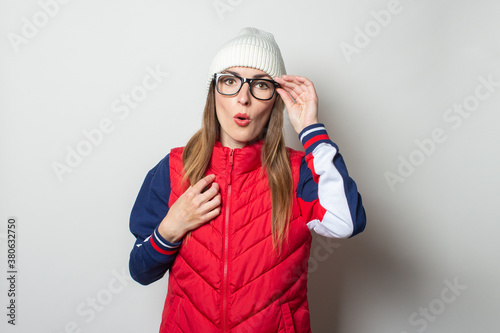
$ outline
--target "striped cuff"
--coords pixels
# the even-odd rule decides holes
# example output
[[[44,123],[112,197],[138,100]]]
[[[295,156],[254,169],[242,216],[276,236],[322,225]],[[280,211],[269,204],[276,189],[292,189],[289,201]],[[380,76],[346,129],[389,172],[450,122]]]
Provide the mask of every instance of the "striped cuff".
[[[305,150],[306,155],[310,154],[320,143],[332,143],[327,133],[325,126],[321,122],[316,124],[310,125],[303,129],[299,135],[299,138],[303,145]]]
[[[166,240],[162,237],[158,231],[158,226],[154,231],[149,240],[153,248],[159,253],[166,255],[171,255],[176,253],[182,243],[182,240],[176,243],[172,243]]]

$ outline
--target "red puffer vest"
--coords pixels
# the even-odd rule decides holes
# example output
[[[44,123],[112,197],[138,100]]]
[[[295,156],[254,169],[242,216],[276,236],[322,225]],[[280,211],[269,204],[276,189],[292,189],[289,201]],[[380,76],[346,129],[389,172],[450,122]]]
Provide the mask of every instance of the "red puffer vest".
[[[279,256],[273,251],[271,225],[271,197],[267,177],[261,165],[261,155],[262,141],[239,149],[232,150],[219,144],[215,146],[207,174],[215,174],[222,198],[222,210],[217,218],[193,231],[190,238],[184,241],[169,272],[168,291],[163,312],[160,332],[200,332],[204,333],[219,332],[248,332],[268,333],[310,332],[310,322],[307,298],[307,272],[312,236],[301,214],[294,194],[292,218],[290,222],[288,241],[283,243],[283,255]],[[175,148],[170,153],[171,194],[169,206],[185,191],[181,181],[183,173],[182,158],[183,148]],[[300,162],[305,154],[289,149],[295,190],[299,179]]]

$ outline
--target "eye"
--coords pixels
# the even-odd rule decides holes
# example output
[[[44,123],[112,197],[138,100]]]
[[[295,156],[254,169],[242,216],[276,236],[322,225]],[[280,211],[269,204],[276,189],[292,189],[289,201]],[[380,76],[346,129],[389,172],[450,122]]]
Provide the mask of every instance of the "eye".
[[[254,86],[254,87],[260,90],[265,90],[270,89],[270,83],[266,81],[260,80],[262,81],[255,81]]]
[[[222,81],[223,81],[224,84],[228,85],[232,85],[236,84],[236,82],[235,78],[231,77],[224,77]]]

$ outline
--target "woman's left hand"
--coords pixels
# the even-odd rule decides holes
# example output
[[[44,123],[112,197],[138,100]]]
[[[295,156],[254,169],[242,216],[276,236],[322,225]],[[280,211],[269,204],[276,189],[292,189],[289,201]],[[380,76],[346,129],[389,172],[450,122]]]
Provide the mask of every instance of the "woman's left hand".
[[[318,99],[314,85],[311,81],[304,77],[292,75],[284,75],[281,77],[274,77],[274,79],[282,87],[276,89],[279,95],[280,95],[284,102],[289,115],[290,121],[298,135],[305,127],[318,122]]]

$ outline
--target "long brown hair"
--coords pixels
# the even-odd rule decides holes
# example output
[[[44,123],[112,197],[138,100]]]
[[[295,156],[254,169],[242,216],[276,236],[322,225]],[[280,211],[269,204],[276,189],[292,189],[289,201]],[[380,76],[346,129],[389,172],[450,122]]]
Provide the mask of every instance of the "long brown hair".
[[[268,123],[262,134],[263,141],[262,158],[262,163],[267,173],[272,199],[272,236],[274,250],[279,254],[281,253],[282,245],[288,234],[288,223],[291,215],[293,182],[290,162],[283,134],[283,117],[284,103],[279,95],[277,95]],[[187,144],[183,152],[183,160],[185,176],[192,186],[203,177],[209,164],[215,143],[220,137],[220,124],[216,116],[215,103],[215,88],[214,81],[212,81],[209,90],[204,110],[201,129],[194,134]]]

